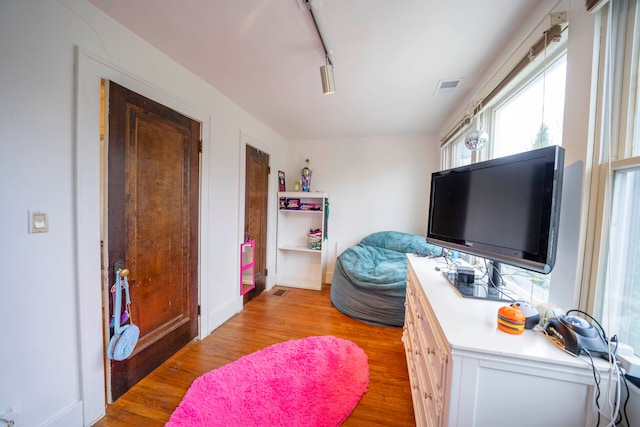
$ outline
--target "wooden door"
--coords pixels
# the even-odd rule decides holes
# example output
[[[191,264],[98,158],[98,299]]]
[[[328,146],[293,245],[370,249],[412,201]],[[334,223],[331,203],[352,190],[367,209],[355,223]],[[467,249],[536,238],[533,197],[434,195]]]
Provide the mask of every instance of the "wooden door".
[[[245,196],[245,236],[255,240],[254,256],[255,288],[245,295],[245,302],[254,298],[266,289],[266,262],[267,216],[269,161],[269,155],[259,150],[247,145],[246,150],[246,173]]]
[[[114,264],[121,260],[129,271],[132,319],[140,330],[140,337],[132,356],[124,361],[110,361],[111,399],[116,399],[198,334],[198,225],[200,124],[166,107],[111,82],[109,86],[108,149],[108,253],[110,282],[114,281]]]

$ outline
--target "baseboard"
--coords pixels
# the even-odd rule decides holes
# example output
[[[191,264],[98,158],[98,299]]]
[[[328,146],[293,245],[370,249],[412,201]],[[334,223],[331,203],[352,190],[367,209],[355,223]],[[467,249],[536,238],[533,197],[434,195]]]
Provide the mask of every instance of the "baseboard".
[[[78,401],[63,410],[58,414],[42,424],[42,427],[58,427],[81,426],[89,426],[97,420],[89,420],[85,423],[83,420],[83,405],[81,401]]]
[[[331,271],[327,271],[325,274],[324,281],[325,284],[330,284],[332,283],[333,273],[335,272]]]
[[[215,310],[209,311],[209,321],[207,327],[207,331],[205,336],[209,334],[220,326],[232,317],[237,313],[237,302],[234,298],[220,307],[216,308]]]

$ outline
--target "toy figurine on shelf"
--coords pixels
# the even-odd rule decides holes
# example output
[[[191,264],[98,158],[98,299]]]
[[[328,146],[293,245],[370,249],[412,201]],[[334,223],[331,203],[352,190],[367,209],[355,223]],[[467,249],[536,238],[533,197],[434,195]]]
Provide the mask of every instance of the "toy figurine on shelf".
[[[312,172],[310,168],[309,167],[309,159],[305,159],[305,165],[302,169],[301,178],[302,178],[301,183],[302,181],[302,191],[304,192],[308,192],[310,191],[310,187]]]

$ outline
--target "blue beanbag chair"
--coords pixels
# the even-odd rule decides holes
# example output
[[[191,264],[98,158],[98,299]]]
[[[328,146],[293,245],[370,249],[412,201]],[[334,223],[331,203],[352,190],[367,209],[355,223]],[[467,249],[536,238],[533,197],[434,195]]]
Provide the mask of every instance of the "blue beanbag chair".
[[[367,323],[379,325],[401,327],[404,323],[404,306],[406,291],[407,253],[424,253],[436,256],[442,253],[442,248],[427,243],[424,236],[394,231],[384,231],[371,234],[363,239],[358,245],[348,248],[337,258],[332,281],[330,293],[333,305],[344,314]]]

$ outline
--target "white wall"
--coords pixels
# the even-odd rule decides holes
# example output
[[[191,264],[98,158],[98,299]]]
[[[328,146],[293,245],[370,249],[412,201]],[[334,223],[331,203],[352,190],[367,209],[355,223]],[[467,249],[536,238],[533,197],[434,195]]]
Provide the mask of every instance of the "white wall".
[[[10,406],[20,404],[22,426],[66,426],[87,425],[101,415],[104,405],[99,255],[98,117],[99,111],[99,77],[106,76],[203,120],[204,139],[201,221],[201,289],[203,312],[202,334],[206,335],[241,307],[238,291],[238,257],[243,207],[243,147],[248,142],[259,146],[270,154],[272,170],[285,168],[287,141],[199,79],[83,0],[37,1],[39,0],[0,1],[0,183],[0,221],[1,227],[0,266],[3,270],[0,301],[0,413]],[[50,232],[45,234],[27,234],[27,211],[47,210],[50,220]],[[77,94],[74,71],[75,49],[79,48]],[[268,255],[268,267],[275,272],[275,255],[273,249]],[[276,176],[271,181],[274,202],[270,210],[275,212]],[[275,222],[270,222],[269,235],[274,238]]]
[[[439,168],[439,144],[434,136],[424,135],[400,135],[324,140],[315,140],[290,142],[286,173],[288,189],[293,189],[294,180],[299,178],[306,159],[309,158],[312,171],[311,191],[324,191],[329,193],[330,205],[330,215],[328,225],[328,259],[326,280],[330,283],[336,256],[336,244],[354,244],[372,232],[391,230],[426,235],[430,174]]]

